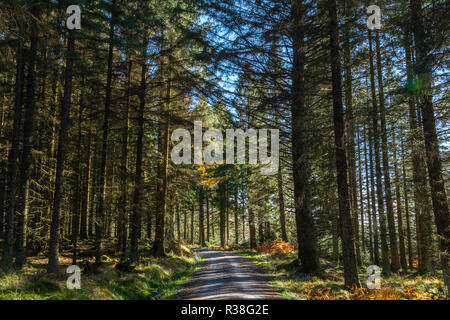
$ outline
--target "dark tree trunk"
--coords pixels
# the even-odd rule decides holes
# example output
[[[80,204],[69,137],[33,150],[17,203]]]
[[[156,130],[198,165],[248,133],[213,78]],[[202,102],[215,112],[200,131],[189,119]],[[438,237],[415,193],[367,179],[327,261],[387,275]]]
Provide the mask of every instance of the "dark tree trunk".
[[[381,262],[384,275],[389,275],[391,272],[389,257],[389,249],[387,241],[386,219],[384,209],[381,162],[380,159],[380,149],[378,125],[378,105],[376,100],[375,85],[375,75],[373,59],[372,40],[372,35],[369,29],[369,43],[370,65],[370,77],[372,98],[373,108],[372,113],[374,148],[376,178],[376,186],[378,206],[378,214],[381,238]]]
[[[20,171],[17,198],[17,206],[16,210],[17,218],[15,246],[15,265],[16,269],[22,269],[26,261],[25,244],[26,211],[27,189],[28,182],[30,175],[30,169],[32,160],[31,155],[33,144],[33,136],[35,125],[35,98],[36,76],[37,50],[38,35],[37,32],[37,24],[33,21],[32,33],[30,43],[30,48],[28,54],[28,70],[26,92],[27,90],[24,112],[25,117],[23,127],[22,155],[20,160]],[[38,5],[35,5],[32,10],[34,16],[38,19],[39,13]]]
[[[147,237],[148,239],[152,239],[152,231],[153,225],[152,221],[153,217],[152,212],[149,210],[146,215],[147,217]]]
[[[372,127],[370,123],[371,119],[371,114],[369,106],[368,111],[369,115],[367,120],[369,129],[368,135],[369,145],[369,153],[370,175],[370,187],[371,205],[372,221],[373,231],[374,253],[374,257],[373,261],[375,265],[380,265],[379,252],[379,239],[377,215],[376,205],[375,182],[374,154],[373,156],[374,151],[373,140]]]
[[[55,175],[56,165],[55,167],[56,151],[56,145],[57,127],[56,125],[57,111],[60,107],[58,87],[58,76],[60,71],[59,68],[55,68],[52,77],[52,101],[50,105],[50,125],[47,154],[48,160],[46,165],[50,168],[45,181],[47,185],[45,193],[45,207],[43,210],[43,219],[50,221],[51,219],[53,202]],[[50,223],[45,223],[40,234],[41,238],[47,239],[49,234]]]
[[[242,207],[242,238],[245,239],[246,239],[245,234],[245,208],[243,204]]]
[[[83,240],[87,239],[88,233],[88,214],[89,196],[89,192],[91,188],[90,183],[91,177],[92,157],[91,153],[92,133],[92,120],[89,121],[89,126],[87,138],[87,144],[85,154],[85,161],[84,159],[86,165],[83,174],[83,179],[82,183],[83,185],[82,190],[83,190],[81,202],[81,210],[80,233],[80,238]]]
[[[248,209],[249,215],[249,230],[250,236],[250,249],[256,249],[256,234],[255,221],[255,217],[254,213],[253,208],[250,204]]]
[[[293,56],[292,83],[292,143],[293,165],[294,189],[294,199],[298,246],[298,256],[302,272],[307,273],[316,273],[319,269],[319,262],[316,238],[314,225],[308,199],[307,188],[308,179],[305,146],[305,118],[306,114],[305,101],[305,86],[304,82],[306,49],[304,41],[305,35],[305,19],[306,11],[303,1],[292,1],[291,18],[293,22],[292,33],[294,58]]]
[[[332,260],[336,262],[336,265],[339,265],[339,238],[338,217],[338,213],[335,206],[336,202],[335,191],[335,157],[334,144],[331,138],[327,143],[328,156],[327,163],[327,169],[329,173],[327,180],[327,199],[331,223],[332,245]]]
[[[374,240],[373,242],[374,237],[372,213],[371,192],[369,181],[369,174],[368,159],[367,140],[369,139],[366,133],[366,126],[364,126],[364,157],[365,179],[366,188],[367,202],[368,225],[369,231],[369,252],[372,263],[374,260]]]
[[[177,234],[177,238],[178,242],[181,242],[181,233],[180,216],[180,212],[178,200],[177,199],[176,208],[176,222]]]
[[[194,244],[194,223],[195,207],[195,203],[196,202],[192,203],[191,211],[191,215],[190,232],[190,244]]]
[[[168,170],[169,148],[170,115],[171,91],[171,82],[170,78],[167,82],[167,86],[165,100],[163,108],[159,113],[158,144],[158,150],[159,154],[157,174],[157,205],[156,218],[155,241],[154,245],[152,249],[152,254],[156,257],[165,256],[164,247],[165,238],[164,240],[165,219],[167,208],[167,182]],[[167,73],[169,77],[171,77],[171,73],[169,69]],[[170,66],[170,56],[169,58],[169,68]],[[162,66],[162,68],[166,68],[166,66]]]
[[[381,125],[382,156],[383,173],[384,181],[387,217],[388,221],[391,268],[391,272],[398,272],[400,268],[400,265],[395,224],[390,175],[389,165],[388,150],[386,118],[383,78],[379,31],[376,31],[376,38],[375,36],[376,43],[378,87],[379,91],[379,101]]]
[[[359,286],[358,270],[357,265],[357,258],[355,250],[355,245],[354,230],[350,211],[349,188],[347,180],[348,175],[346,154],[345,149],[345,128],[344,111],[342,101],[342,88],[339,47],[339,36],[337,16],[336,0],[329,0],[328,5],[330,21],[330,49],[332,76],[333,108],[333,112],[336,152],[337,182],[338,186],[340,231],[342,242],[342,248],[344,271],[344,282],[347,287]]]
[[[105,212],[104,205],[105,189],[106,171],[108,143],[110,111],[111,103],[113,68],[114,35],[116,8],[115,9],[116,1],[112,0],[112,9],[110,22],[109,39],[108,61],[106,90],[104,114],[102,139],[101,158],[99,172],[98,189],[98,205],[95,220],[95,261],[97,265],[101,264],[101,258],[103,246],[103,233],[105,222]]]
[[[403,212],[401,196],[401,192],[400,177],[398,169],[397,154],[396,150],[393,151],[394,159],[394,167],[396,196],[397,214],[398,229],[399,239],[399,244],[400,262],[402,270],[407,271],[406,252],[404,237],[403,216]],[[392,133],[394,145],[398,145],[395,138],[395,129],[393,126]]]
[[[141,68],[141,81],[139,97],[138,128],[136,148],[136,166],[133,199],[132,214],[130,224],[131,229],[130,232],[130,254],[133,259],[136,259],[138,254],[138,243],[141,230],[142,212],[142,191],[143,183],[142,179],[143,173],[142,167],[143,159],[143,148],[144,126],[144,115],[146,91],[146,82],[147,66],[146,61],[144,58]],[[143,47],[147,48],[147,37],[144,38]],[[161,236],[164,240],[164,234]],[[158,220],[157,225],[158,227]]]
[[[204,191],[202,186],[200,186],[199,189],[199,242],[200,246],[205,247],[206,247],[205,239],[204,220]]]
[[[3,169],[1,169],[0,172],[0,239],[4,239],[4,208],[5,200],[6,188],[6,184],[5,173]]]
[[[414,192],[414,199],[416,222],[417,243],[419,263],[419,273],[428,273],[433,271],[431,255],[431,240],[429,226],[427,222],[428,211],[427,182],[423,156],[421,149],[423,145],[423,140],[419,132],[417,121],[417,114],[415,106],[414,96],[410,95],[408,98],[409,118],[410,140],[412,164]],[[407,71],[408,81],[412,81],[413,76],[410,44],[412,40],[408,33],[405,40],[405,51],[406,59],[405,59]]]
[[[207,231],[206,236],[207,240],[206,240],[209,244],[210,240],[210,218],[209,201],[209,195],[206,189],[206,209],[207,227]]]
[[[183,220],[184,225],[183,230],[183,239],[186,243],[187,241],[187,211],[185,207],[183,211],[184,217],[184,222]]]
[[[348,169],[349,179],[351,213],[354,229],[355,245],[358,264],[360,267],[361,263],[361,256],[359,240],[358,204],[357,193],[356,170],[356,161],[354,117],[353,103],[352,76],[351,60],[350,27],[349,21],[351,18],[352,10],[354,10],[352,0],[345,0],[345,10],[346,22],[344,28],[344,48],[343,52],[345,71],[345,81],[344,85],[345,91],[345,109],[346,118],[348,147],[347,158],[349,170]]]
[[[416,45],[416,51],[417,59],[416,72],[423,77],[423,88],[420,93],[420,105],[422,114],[428,174],[431,191],[435,222],[439,241],[441,265],[444,281],[448,291],[447,293],[450,297],[450,215],[445,183],[442,172],[442,162],[441,162],[434,110],[432,99],[432,58],[430,45],[430,41],[426,41],[425,26],[423,21],[422,0],[411,0],[411,6],[414,37]]]
[[[225,220],[226,226],[225,224],[226,230],[225,228],[226,233],[225,234],[226,236],[225,241],[227,246],[229,242],[229,203],[228,188],[226,188],[225,191]]]
[[[225,182],[220,182],[219,184],[218,193],[219,201],[220,229],[220,243],[221,247],[225,247],[225,240],[226,234],[225,236],[226,229],[225,231],[226,225],[225,221],[226,217],[226,187]]]
[[[363,165],[362,164],[361,145],[360,136],[360,131],[358,127],[357,131],[358,161],[358,171],[359,189],[360,211],[361,237],[360,236],[361,244],[361,251],[364,253],[366,250],[365,229],[364,209],[363,194],[363,188],[362,169]]]
[[[258,208],[257,210],[258,224],[258,235],[259,245],[263,245],[265,241],[264,228],[265,220],[264,222],[264,217],[263,213],[262,208]]]
[[[70,124],[70,110],[72,91],[72,72],[74,60],[75,48],[75,37],[74,30],[68,30],[68,48],[65,75],[64,97],[62,102],[61,113],[61,121],[59,135],[58,145],[57,164],[55,178],[55,189],[53,199],[53,205],[51,225],[50,230],[49,257],[47,269],[49,273],[57,272],[59,268],[59,263],[58,259],[59,255],[59,240],[60,218],[60,210],[62,195],[64,164],[65,163],[68,132]]]
[[[282,168],[280,164],[278,171],[277,179],[278,187],[278,192],[279,212],[280,216],[281,236],[283,241],[288,242],[288,240],[286,228],[285,205],[284,199],[283,184]]]
[[[120,171],[120,188],[119,211],[118,245],[124,256],[126,255],[127,237],[127,212],[128,190],[128,150],[129,113],[129,109],[131,101],[131,82],[132,64],[131,57],[128,57],[127,82],[126,101],[123,112],[122,137],[122,149]]]
[[[73,251],[72,264],[75,265],[77,264],[77,246],[79,231],[80,221],[81,199],[81,171],[82,161],[81,150],[82,128],[82,124],[83,102],[84,88],[83,86],[80,99],[78,125],[77,155],[78,162],[76,161],[74,170],[75,174],[75,193],[73,201],[73,209],[72,234],[72,241]]]
[[[91,173],[89,193],[89,201],[88,224],[88,236],[91,240],[94,236],[94,225],[96,205],[96,199],[97,191],[98,184],[97,186],[98,178],[98,160],[97,152],[98,154],[99,143],[97,137],[96,131],[95,129],[94,140],[94,151],[91,157],[92,166]]]
[[[239,190],[237,185],[236,184],[235,197],[234,195],[235,205],[234,219],[235,243],[238,244],[239,242],[239,228],[238,213],[239,209],[238,200],[238,196]]]
[[[413,269],[413,254],[412,239],[412,235],[410,223],[409,207],[408,190],[408,186],[406,174],[405,161],[405,156],[403,139],[401,142],[402,164],[402,172],[403,184],[404,194],[405,210],[406,228],[407,232],[408,254],[408,265],[409,269]]]

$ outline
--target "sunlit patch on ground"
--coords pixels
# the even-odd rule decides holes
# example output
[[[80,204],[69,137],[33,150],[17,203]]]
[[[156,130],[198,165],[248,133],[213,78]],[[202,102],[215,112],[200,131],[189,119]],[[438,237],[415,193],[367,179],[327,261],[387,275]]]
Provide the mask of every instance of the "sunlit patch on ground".
[[[299,273],[295,263],[297,256],[293,253],[282,255],[277,255],[263,254],[255,252],[242,251],[241,253],[252,258],[255,262],[265,273],[269,281],[288,299],[301,300],[430,300],[445,299],[446,294],[444,288],[442,277],[438,275],[428,276],[417,275],[415,270],[408,274],[396,274],[382,280],[382,288],[371,290],[367,288],[366,282],[368,275],[364,272],[365,268],[361,269],[360,276],[361,288],[354,288],[351,290],[345,290],[343,278],[343,267],[324,259],[321,259],[322,273],[314,276]]]

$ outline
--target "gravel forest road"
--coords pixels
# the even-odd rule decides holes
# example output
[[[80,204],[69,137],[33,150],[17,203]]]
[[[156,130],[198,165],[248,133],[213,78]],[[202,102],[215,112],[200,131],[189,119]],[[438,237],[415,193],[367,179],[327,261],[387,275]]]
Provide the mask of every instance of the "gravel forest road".
[[[242,300],[283,299],[283,296],[274,289],[267,281],[252,261],[246,257],[228,252],[204,250],[196,250],[204,259],[204,264],[201,269],[196,272],[192,278],[183,284],[181,291],[171,298],[178,300]]]

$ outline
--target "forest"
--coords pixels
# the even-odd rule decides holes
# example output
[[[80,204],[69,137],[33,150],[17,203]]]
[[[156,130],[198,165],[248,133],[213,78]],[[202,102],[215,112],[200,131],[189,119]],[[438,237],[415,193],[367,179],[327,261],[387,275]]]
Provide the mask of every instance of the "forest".
[[[259,270],[270,278],[271,298],[304,299],[448,299],[450,295],[450,76],[450,2],[443,0],[387,0],[381,1],[333,0],[0,0],[0,299],[190,299],[195,295],[188,287],[202,287],[208,276],[201,273],[205,265],[214,268],[230,259],[228,287],[237,273]],[[68,266],[76,266],[81,278],[81,290],[68,290],[66,284]],[[226,136],[230,130],[243,133],[242,149]],[[182,151],[183,164],[173,160],[181,138],[189,143]],[[270,157],[276,171],[262,175]],[[235,290],[234,294],[252,298],[252,293]],[[265,142],[263,132],[279,133]],[[213,300],[212,292],[199,297]],[[380,11],[367,10],[373,4]]]

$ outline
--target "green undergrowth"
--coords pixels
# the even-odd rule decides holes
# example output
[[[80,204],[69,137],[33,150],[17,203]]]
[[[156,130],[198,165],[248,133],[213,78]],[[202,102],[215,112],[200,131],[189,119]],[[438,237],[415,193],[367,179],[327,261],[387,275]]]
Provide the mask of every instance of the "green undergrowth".
[[[363,299],[379,300],[408,299],[445,299],[446,295],[441,274],[431,275],[418,275],[415,269],[405,273],[394,274],[388,277],[382,277],[382,288],[378,290],[368,290],[366,283],[369,274],[365,273],[366,268],[361,268],[359,278],[363,289],[355,293],[344,289],[343,266],[321,258],[321,272],[315,275],[302,274],[299,270],[295,254],[290,254],[275,256],[248,251],[234,251],[237,253],[249,257],[263,272],[268,280],[285,298],[295,300],[320,299],[334,300]]]
[[[70,290],[66,288],[66,280],[70,275],[64,273],[69,264],[70,259],[61,258],[61,272],[54,274],[45,273],[45,259],[29,259],[26,268],[21,271],[5,272],[0,270],[0,300],[149,300],[160,300],[167,299],[177,292],[181,283],[189,279],[202,264],[201,258],[186,247],[182,246],[181,255],[170,254],[166,257],[160,258],[147,257],[141,258],[134,271],[125,273],[113,268],[118,261],[118,257],[103,256],[104,264],[96,274],[81,272],[81,290]]]

